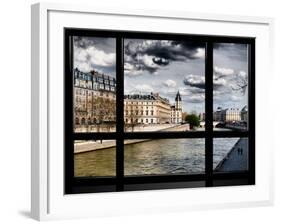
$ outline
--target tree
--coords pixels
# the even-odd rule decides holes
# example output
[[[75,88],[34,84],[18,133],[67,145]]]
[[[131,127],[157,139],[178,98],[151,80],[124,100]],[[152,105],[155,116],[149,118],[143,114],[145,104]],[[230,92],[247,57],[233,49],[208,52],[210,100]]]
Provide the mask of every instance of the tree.
[[[96,112],[97,118],[97,132],[100,132],[100,129],[103,122],[105,116],[103,99],[100,97],[99,96],[96,100],[96,104],[98,109]]]
[[[245,95],[246,89],[248,85],[247,75],[244,71],[240,71],[236,76],[236,83],[232,85],[231,86],[232,90],[236,91],[240,91],[243,95]]]
[[[132,132],[134,132],[134,129],[137,124],[137,121],[136,121],[138,117],[136,114],[137,113],[133,110],[133,106],[132,109],[129,113],[131,113],[129,115],[129,119]]]
[[[198,127],[200,125],[200,121],[198,116],[195,114],[189,114],[191,115],[187,115],[185,119],[188,124],[189,122],[190,128],[190,129],[194,129],[194,127]]]

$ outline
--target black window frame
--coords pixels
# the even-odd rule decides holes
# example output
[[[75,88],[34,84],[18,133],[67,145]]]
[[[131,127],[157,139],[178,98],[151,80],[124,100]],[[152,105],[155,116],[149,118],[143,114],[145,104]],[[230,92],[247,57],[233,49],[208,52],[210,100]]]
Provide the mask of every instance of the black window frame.
[[[136,190],[196,187],[199,181],[203,187],[243,185],[255,185],[255,37],[249,37],[220,36],[208,35],[199,35],[175,33],[144,32],[132,31],[99,30],[71,28],[64,28],[64,135],[64,190],[65,194],[121,191]],[[189,40],[195,42],[204,43],[205,47],[205,130],[194,132],[124,132],[124,53],[123,44],[125,38],[138,39],[171,40]],[[116,106],[116,132],[108,133],[80,133],[74,132],[73,123],[73,77],[72,73],[73,67],[73,36],[111,37],[116,39],[116,105],[123,105],[121,106]],[[242,131],[213,131],[213,47],[214,43],[233,43],[248,44],[248,130]],[[160,175],[138,176],[124,176],[124,146],[123,141],[126,139],[147,139],[145,138],[156,139],[199,138],[205,138],[205,174]],[[111,139],[116,140],[116,177],[74,177],[74,140],[98,140],[100,139]],[[249,152],[248,161],[248,170],[241,172],[217,173],[213,172],[213,138],[229,138],[231,137],[246,137],[248,140],[248,148]]]

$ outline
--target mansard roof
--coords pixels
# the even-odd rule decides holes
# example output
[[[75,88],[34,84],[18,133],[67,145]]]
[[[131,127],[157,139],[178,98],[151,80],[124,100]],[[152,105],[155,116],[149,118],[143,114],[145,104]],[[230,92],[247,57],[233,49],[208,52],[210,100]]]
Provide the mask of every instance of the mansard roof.
[[[89,72],[83,72],[81,71],[77,68],[75,68],[74,71],[77,75],[78,74],[79,79],[82,79],[92,81],[100,82],[99,79],[100,77],[103,80],[109,80],[114,82],[115,85],[116,83],[116,79],[113,77],[112,76],[101,73],[95,70],[93,70]]]
[[[158,93],[152,93],[152,92],[149,94],[130,94],[124,95],[124,99],[139,100],[161,100],[167,103],[169,103],[169,100],[166,98],[161,97]]]

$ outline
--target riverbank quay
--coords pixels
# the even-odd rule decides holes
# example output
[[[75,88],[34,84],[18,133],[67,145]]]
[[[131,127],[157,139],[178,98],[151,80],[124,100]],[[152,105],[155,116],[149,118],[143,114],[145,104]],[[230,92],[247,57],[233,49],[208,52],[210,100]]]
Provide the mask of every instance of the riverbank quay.
[[[74,146],[74,154],[83,153],[98,150],[105,149],[109,148],[116,147],[116,141],[114,140],[99,140],[95,141],[89,141],[76,143]],[[148,141],[151,139],[134,139],[130,140],[125,140],[124,143],[125,145],[138,143],[141,142]]]
[[[98,150],[102,149],[111,148],[116,146],[116,144],[115,140],[99,140],[95,141],[77,141],[75,144],[74,148],[74,152],[75,154]],[[174,126],[169,125],[168,127],[164,125],[163,125],[161,129],[151,129],[150,127],[149,131],[156,131],[160,132],[167,131],[185,131],[189,130],[189,124],[184,124],[182,125],[172,125]],[[125,140],[124,143],[125,145],[137,143],[151,140],[149,139],[133,139],[129,140]],[[147,128],[146,131],[148,131]]]
[[[246,138],[240,138],[224,158],[216,167],[213,172],[224,172],[239,171],[243,171],[248,170],[248,142]]]
[[[190,129],[190,128],[189,124],[162,124],[148,125],[144,124],[142,125],[137,125],[133,127],[126,127],[126,132],[147,132],[164,131],[189,131]]]

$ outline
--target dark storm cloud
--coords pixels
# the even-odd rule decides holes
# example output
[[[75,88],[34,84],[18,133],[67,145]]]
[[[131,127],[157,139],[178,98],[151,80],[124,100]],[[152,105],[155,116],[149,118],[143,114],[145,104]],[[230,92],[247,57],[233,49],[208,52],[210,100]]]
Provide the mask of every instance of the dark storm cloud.
[[[91,38],[85,37],[75,36],[73,39],[74,43],[74,46],[85,49],[89,47],[90,45],[94,45],[95,43],[95,41]]]
[[[236,60],[239,61],[247,61],[248,53],[247,54],[248,45],[246,44],[228,43],[216,43],[218,44],[214,44],[214,47],[215,51],[220,51],[221,54],[223,54],[230,59]]]
[[[141,73],[135,71],[147,71],[150,73],[156,73],[159,68],[169,65],[171,62],[182,61],[199,59],[204,57],[205,51],[202,45],[196,44],[190,42],[178,41],[170,41],[148,40],[128,40],[125,46],[125,63],[128,63],[130,69],[125,69],[126,73],[132,75]]]
[[[247,49],[247,44],[231,43],[216,43],[212,46],[214,46],[214,49],[218,49],[223,50],[221,49],[232,50],[237,50],[246,51]]]
[[[155,64],[159,65],[163,65],[164,66],[169,64],[169,61],[164,58],[152,58],[152,60]]]
[[[194,87],[201,89],[205,89],[205,83],[200,82],[198,83],[193,83],[187,80],[184,80],[184,84],[189,86]]]
[[[195,45],[191,43],[186,42],[174,41],[156,41],[154,42],[148,46],[140,47],[139,49],[139,53],[145,54],[162,59],[169,61],[183,61],[187,59],[195,59],[200,58],[196,55],[198,52],[198,48],[200,48],[200,45]]]
[[[228,88],[231,86],[237,86],[237,83],[241,83],[240,85],[245,84],[241,82],[245,80],[246,74],[245,72],[241,71],[237,74],[232,69],[215,67],[214,70],[213,85],[213,89],[216,91],[223,89]],[[205,89],[205,77],[203,76],[195,75],[191,74],[186,76],[185,77],[183,81],[183,82],[185,86],[193,87],[197,88],[194,91],[194,92],[198,89],[197,93],[201,89]]]
[[[115,42],[113,38],[95,37],[88,37],[74,36],[73,40],[74,44],[74,47],[80,48],[85,50],[92,46],[94,46],[99,49],[101,49],[105,52],[107,53],[111,53],[115,52]]]

